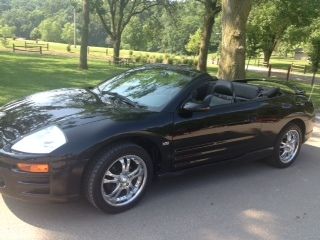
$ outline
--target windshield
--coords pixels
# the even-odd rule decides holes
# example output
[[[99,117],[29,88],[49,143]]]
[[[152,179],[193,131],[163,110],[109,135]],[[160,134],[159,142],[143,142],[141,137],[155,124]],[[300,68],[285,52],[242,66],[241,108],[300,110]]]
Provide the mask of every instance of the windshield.
[[[98,86],[97,90],[101,94],[109,94],[115,96],[121,96],[132,102],[137,104],[138,106],[142,106],[150,110],[156,111],[160,111],[191,81],[192,77],[191,75],[170,70],[158,69],[140,69],[138,70],[126,72],[107,81]]]

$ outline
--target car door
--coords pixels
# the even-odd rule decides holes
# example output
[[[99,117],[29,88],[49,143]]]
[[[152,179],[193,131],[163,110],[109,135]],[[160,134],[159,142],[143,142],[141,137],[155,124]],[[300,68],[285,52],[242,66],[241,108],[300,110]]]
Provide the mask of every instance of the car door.
[[[198,112],[185,112],[178,109],[174,114],[173,145],[173,168],[182,168],[195,165],[226,160],[238,157],[258,149],[261,142],[261,125],[257,120],[257,111],[261,106],[261,102],[250,101],[238,103],[223,104],[211,107],[208,111]]]

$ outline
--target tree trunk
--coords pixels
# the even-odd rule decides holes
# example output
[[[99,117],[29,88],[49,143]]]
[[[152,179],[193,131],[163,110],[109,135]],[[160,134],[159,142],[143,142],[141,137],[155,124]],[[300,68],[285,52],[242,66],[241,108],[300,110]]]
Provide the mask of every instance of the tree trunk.
[[[269,65],[270,60],[273,50],[269,49],[263,51],[264,53],[264,63],[267,63]]]
[[[311,84],[313,86],[315,82],[316,72],[318,71],[314,71]]]
[[[113,60],[116,65],[119,61],[120,53],[121,37],[120,35],[119,37],[114,39],[113,42]]]
[[[89,29],[89,20],[90,22],[89,15],[89,0],[83,0],[83,23],[81,36],[81,40],[80,59],[80,66],[78,66],[82,69],[88,69],[87,56],[88,39]]]
[[[251,58],[249,57],[247,64],[246,70],[248,70],[249,65]]]
[[[232,80],[245,78],[245,60],[246,38],[246,25],[249,13],[251,9],[251,0],[242,0],[240,4],[238,0],[222,0],[222,20],[223,26],[221,49],[221,60],[219,66],[219,77],[222,79]]]
[[[210,42],[211,34],[212,34],[212,30],[215,19],[215,13],[206,8],[206,13],[204,19],[204,23],[203,30],[201,36],[200,48],[199,52],[199,56],[198,67],[197,65],[198,70],[205,72],[207,71],[207,64],[208,50]]]

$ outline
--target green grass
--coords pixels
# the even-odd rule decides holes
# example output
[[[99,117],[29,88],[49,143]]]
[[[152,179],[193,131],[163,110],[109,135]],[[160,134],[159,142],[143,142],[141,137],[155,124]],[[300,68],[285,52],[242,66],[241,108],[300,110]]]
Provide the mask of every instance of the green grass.
[[[93,60],[89,61],[90,69],[86,71],[78,69],[78,58],[64,56],[55,56],[31,54],[16,54],[8,52],[0,52],[0,106],[10,101],[36,92],[65,87],[86,87],[93,86],[106,79],[126,70],[126,68],[110,65],[102,60]],[[320,86],[316,84],[313,91],[312,99],[317,109],[320,109]],[[296,84],[308,94],[312,91],[310,84],[295,81]],[[208,70],[211,75],[217,75],[217,66],[210,66]],[[248,78],[259,78],[264,77],[256,73],[250,73],[246,74]]]
[[[90,68],[86,71],[83,71],[78,68],[78,59],[55,56],[40,56],[33,54],[16,54],[5,52],[0,52],[0,106],[12,100],[37,92],[52,89],[66,87],[86,87],[94,85],[112,76],[125,70],[125,68],[113,66],[101,61],[90,61],[89,64]]]
[[[62,43],[50,42],[38,41],[39,44],[45,44],[49,43],[49,51],[43,49],[43,54],[56,55],[64,55],[76,57],[80,55],[80,45],[73,46],[75,45],[70,45],[72,51],[68,52],[67,49],[68,44]],[[89,46],[89,57],[94,58],[102,59],[111,58],[113,55],[113,48],[97,47]],[[156,52],[138,51],[134,51],[123,49],[121,49],[120,54],[121,57],[131,57],[130,52],[132,52],[132,56],[147,56],[152,57],[150,56],[156,57],[161,55],[164,59],[166,53]],[[8,51],[12,52],[12,47],[14,43],[17,46],[21,46],[20,48],[24,49],[25,42],[32,43],[36,44],[34,40],[29,40],[17,39],[15,40],[8,38],[8,43],[6,47],[5,47],[0,44],[0,51]],[[171,53],[171,57],[175,56],[174,57],[178,59],[182,57],[193,59],[193,56],[177,56]],[[107,55],[106,53],[107,50]]]

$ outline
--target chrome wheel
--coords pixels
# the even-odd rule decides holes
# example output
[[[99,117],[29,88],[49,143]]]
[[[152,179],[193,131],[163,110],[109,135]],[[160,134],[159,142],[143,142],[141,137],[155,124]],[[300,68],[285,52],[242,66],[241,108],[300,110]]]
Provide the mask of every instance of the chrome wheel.
[[[115,160],[107,170],[104,175],[101,184],[101,189],[104,200],[108,203],[113,206],[122,206],[128,204],[137,198],[146,185],[147,175],[147,168],[145,162],[139,157],[135,155],[126,155]]]
[[[280,161],[283,163],[288,163],[293,160],[297,153],[299,148],[300,142],[300,136],[298,131],[294,129],[290,129],[285,135],[284,134],[280,143],[280,149],[279,153]]]

